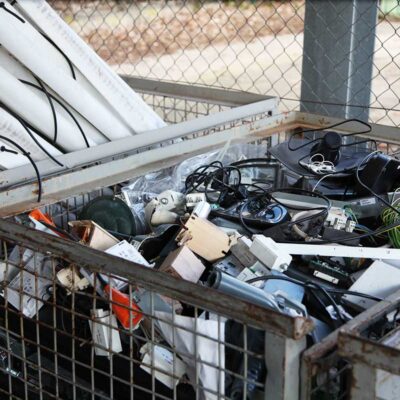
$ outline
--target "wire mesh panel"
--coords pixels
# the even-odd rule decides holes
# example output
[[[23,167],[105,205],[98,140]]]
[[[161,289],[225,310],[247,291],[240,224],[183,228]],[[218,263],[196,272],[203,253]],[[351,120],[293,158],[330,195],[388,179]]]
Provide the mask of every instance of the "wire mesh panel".
[[[78,398],[96,399],[159,398],[163,399],[224,398],[244,398],[264,389],[266,369],[264,358],[264,331],[301,338],[301,321],[240,302],[232,303],[230,297],[181,280],[97,251],[81,245],[35,231],[3,220],[1,224],[3,280],[0,309],[1,316],[0,333],[1,370],[0,391],[9,398],[22,399]],[[121,294],[122,287],[129,295]]]
[[[344,117],[356,116],[383,124],[398,125],[400,121],[399,90],[399,2],[391,0],[371,1],[358,0],[354,2],[342,1],[295,0],[291,1],[157,1],[60,1],[54,0],[50,2],[69,25],[92,46],[99,55],[121,74],[243,90],[280,97],[282,110],[293,110],[301,107],[305,111]]]
[[[168,97],[160,95],[142,93],[143,100],[168,123],[177,123],[203,116],[228,109],[230,107],[222,105],[207,103],[200,101]]]

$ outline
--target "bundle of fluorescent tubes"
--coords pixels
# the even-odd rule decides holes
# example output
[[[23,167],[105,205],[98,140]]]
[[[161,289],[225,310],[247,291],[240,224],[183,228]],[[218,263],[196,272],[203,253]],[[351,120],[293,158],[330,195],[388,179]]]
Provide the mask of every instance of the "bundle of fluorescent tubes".
[[[165,126],[163,120],[115,73],[69,27],[44,0],[5,1],[0,8],[0,169],[5,170],[30,163],[29,156],[34,162],[49,158],[54,160],[62,154],[68,153],[138,134]]]

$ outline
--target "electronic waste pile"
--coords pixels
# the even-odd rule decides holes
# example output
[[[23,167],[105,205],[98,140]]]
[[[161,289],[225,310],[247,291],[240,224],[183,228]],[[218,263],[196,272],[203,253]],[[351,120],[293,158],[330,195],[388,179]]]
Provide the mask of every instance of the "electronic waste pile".
[[[373,140],[342,136],[333,128],[296,132],[289,140],[268,149],[258,144],[233,145],[223,151],[216,151],[189,159],[173,168],[153,173],[119,186],[119,193],[105,190],[103,194],[67,213],[68,223],[65,227],[65,214],[59,213],[62,203],[50,207],[51,217],[41,208],[15,218],[19,222],[54,235],[75,241],[166,274],[226,293],[251,303],[292,316],[305,316],[311,318],[315,327],[307,339],[308,346],[318,342],[361,312],[400,288],[400,198],[397,193],[400,186],[400,162],[394,156],[383,154]],[[75,328],[74,334],[111,348],[112,353],[124,354],[123,329],[146,330],[146,314],[150,312],[145,292],[137,287],[130,293],[132,286],[121,280],[88,272],[79,267],[60,263],[56,270],[57,288],[55,292],[43,284],[39,291],[39,298],[67,305],[71,291],[92,293],[94,285],[100,297],[117,299],[136,311],[130,314],[121,307],[98,303],[97,307],[82,301],[76,304],[79,312],[118,327],[111,339],[89,321]],[[18,268],[5,276],[8,304],[22,312],[26,319],[45,318],[43,302],[20,301],[18,289],[23,278]],[[167,391],[184,384],[190,388],[191,378],[185,357],[176,359],[174,370],[182,379],[173,379],[156,372],[157,384]],[[194,318],[193,309],[188,305],[160,296],[154,306],[158,310],[173,310],[177,318]],[[249,357],[248,377],[263,385],[268,368],[261,359]],[[225,374],[222,385],[226,398],[243,398],[243,385],[236,385],[234,377]],[[248,328],[249,348],[261,355],[264,351],[263,332]],[[29,251],[15,246],[7,258],[30,269]],[[235,341],[244,333],[231,321],[225,321],[225,339]],[[141,342],[138,354],[138,364],[149,362],[148,344]],[[110,352],[99,348],[94,357],[103,359],[100,369],[111,363]],[[233,363],[239,375],[243,364],[243,353],[233,362],[226,351],[226,364]],[[378,328],[383,331],[394,328],[398,314]],[[169,341],[170,332],[159,327],[160,343]],[[167,368],[160,360],[171,356],[159,346],[160,355],[156,357],[162,368]],[[71,330],[69,315],[62,317],[62,330]],[[194,394],[187,389],[178,392],[178,398],[193,398]],[[200,380],[212,380],[211,371],[200,372]],[[253,398],[253,389],[249,384],[246,398]],[[359,121],[363,134],[368,130],[368,125]],[[151,373],[150,369],[142,365],[143,374]],[[205,392],[205,398],[215,398]],[[53,278],[51,268],[46,272]]]

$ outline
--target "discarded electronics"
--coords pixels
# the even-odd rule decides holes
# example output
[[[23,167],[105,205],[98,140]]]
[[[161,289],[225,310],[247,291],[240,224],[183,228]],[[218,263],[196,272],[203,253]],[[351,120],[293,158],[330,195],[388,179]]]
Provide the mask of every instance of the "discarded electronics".
[[[310,317],[316,326],[309,336],[309,345],[319,342],[331,332],[400,288],[400,243],[398,237],[400,231],[399,178],[384,187],[377,185],[369,171],[368,176],[374,190],[363,181],[364,172],[380,153],[364,148],[355,163],[336,151],[344,139],[331,150],[323,147],[329,131],[320,130],[317,139],[297,136],[270,150],[281,162],[280,180],[264,170],[277,161],[268,154],[261,160],[251,158],[258,145],[232,145],[225,154],[239,154],[240,161],[225,162],[226,156],[218,151],[194,157],[180,165],[138,179],[124,186],[121,196],[98,196],[78,209],[71,221],[64,228],[38,209],[17,220],[53,235],[80,242],[85,245],[174,277],[195,283],[289,316]],[[57,274],[57,283],[66,299],[73,293],[95,290],[100,298],[113,301],[110,306],[102,302],[94,309],[85,310],[92,317],[88,327],[96,348],[95,357],[111,360],[114,354],[124,354],[123,332],[147,332],[150,312],[156,312],[160,319],[157,323],[158,345],[151,342],[140,343],[137,360],[143,373],[153,374],[153,367],[156,362],[155,381],[172,391],[181,385],[193,382],[192,359],[183,356],[174,361],[175,356],[162,343],[175,344],[184,355],[192,352],[190,335],[184,331],[195,324],[209,332],[224,332],[225,337],[243,337],[243,332],[230,321],[207,319],[202,315],[193,315],[188,305],[162,295],[152,296],[145,290],[127,283],[123,278],[87,272],[83,267],[72,265],[59,266]],[[30,319],[35,318],[42,304],[36,302],[34,307],[19,301],[18,290],[22,276],[18,271],[12,271],[4,294],[11,305]],[[228,373],[211,371],[205,363],[197,378],[217,392],[232,396],[237,384]],[[300,154],[299,168],[306,170],[308,189],[288,183],[286,171],[292,165],[281,157],[279,147],[295,153],[304,148],[311,152]],[[35,273],[28,275],[32,256],[28,250],[16,246],[8,257],[15,262],[23,262],[27,271],[23,285],[28,287]],[[262,331],[252,330],[246,333],[260,355],[265,353]],[[255,378],[259,385],[264,386],[268,367],[254,359],[255,370],[247,369],[247,374],[257,371]],[[199,341],[204,351],[229,358],[229,348],[218,348],[218,344]],[[44,257],[42,261],[42,273],[51,278],[52,273]],[[242,373],[243,355],[236,355],[236,373]],[[164,322],[172,316],[180,328],[173,330]],[[43,299],[49,299],[54,293],[42,289]],[[180,180],[172,180],[179,168]],[[364,209],[363,205],[371,205],[373,198],[375,207]],[[256,395],[249,390],[247,399]],[[205,398],[214,398],[204,391]],[[397,163],[391,156],[389,163]]]
[[[399,162],[395,156],[381,153],[374,139],[379,129],[357,120],[325,122],[331,119],[299,113],[276,115],[277,102],[273,98],[169,127],[85,46],[43,1],[22,1],[0,7],[0,65],[2,110],[0,118],[4,159],[0,182],[1,216],[15,216],[12,220],[37,230],[108,254],[107,261],[122,259],[153,274],[193,283],[192,287],[249,303],[285,316],[309,318],[315,324],[304,345],[310,346],[399,288],[400,249]],[[268,333],[144,288],[116,274],[106,274],[49,255],[46,251],[35,252],[16,243],[5,243],[0,266],[3,284],[0,367],[6,374],[0,380],[2,391],[17,383],[19,397],[30,398],[56,397],[69,398],[129,398],[159,395],[168,398],[256,398],[274,372],[274,352],[264,347]],[[73,209],[58,211],[64,205],[47,205],[102,186],[102,195],[76,197]],[[274,146],[247,144],[279,133],[293,133],[289,139]],[[398,317],[398,313],[371,333],[388,331]],[[395,139],[398,133],[389,130],[386,139]],[[11,134],[26,146],[10,142]],[[119,380],[117,385],[110,384],[110,375]],[[220,151],[197,155],[222,146]],[[33,140],[40,136],[41,148]],[[118,182],[116,194],[110,187]],[[44,345],[58,354],[43,350]],[[67,383],[56,386],[56,379]]]

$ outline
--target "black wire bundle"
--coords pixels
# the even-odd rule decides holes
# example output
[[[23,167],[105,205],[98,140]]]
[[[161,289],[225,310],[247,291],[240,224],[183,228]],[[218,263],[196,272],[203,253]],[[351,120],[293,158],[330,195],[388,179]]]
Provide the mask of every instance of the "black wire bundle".
[[[300,219],[295,223],[301,223],[319,218],[325,218],[331,206],[330,200],[324,195],[306,190],[294,188],[280,188],[272,190],[253,183],[247,184],[242,184],[242,175],[240,169],[252,164],[240,163],[236,163],[225,166],[219,161],[214,161],[212,163],[198,167],[195,171],[188,175],[185,181],[185,193],[190,193],[194,191],[204,193],[207,201],[211,203],[220,205],[224,195],[229,194],[236,196],[237,202],[242,201],[238,216],[243,227],[251,234],[260,233],[252,229],[246,222],[243,214],[245,210],[253,210],[253,214],[267,208],[273,203],[278,204],[288,209],[303,211],[306,209],[286,205],[275,198],[274,193],[278,192],[289,193],[298,193],[322,199],[327,204],[324,206],[308,208],[307,211],[319,211],[319,212],[307,217]],[[216,199],[210,197],[210,190],[220,193]],[[288,221],[281,224],[286,224],[290,227],[292,223]],[[264,160],[257,159],[257,165]],[[246,190],[239,190],[244,187]],[[253,187],[253,191],[248,189]]]
[[[230,165],[225,167],[220,161],[215,161],[210,164],[198,167],[194,172],[188,175],[185,181],[185,193],[190,193],[194,191],[197,191],[205,194],[207,201],[219,204],[224,192],[230,194],[237,194],[241,183],[242,176],[239,168]],[[214,192],[220,192],[216,200],[211,199],[209,195],[211,190]]]

